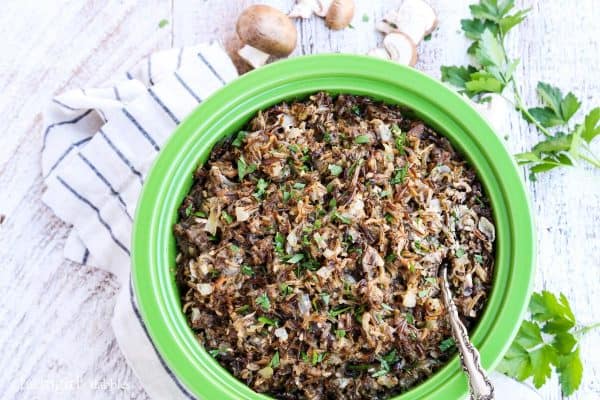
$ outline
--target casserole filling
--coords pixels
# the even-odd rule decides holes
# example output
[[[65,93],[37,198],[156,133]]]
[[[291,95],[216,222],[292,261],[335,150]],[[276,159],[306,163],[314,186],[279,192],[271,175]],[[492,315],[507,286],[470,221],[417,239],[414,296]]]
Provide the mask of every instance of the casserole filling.
[[[358,96],[318,93],[302,101],[279,104],[257,114],[246,129],[216,145],[207,162],[196,170],[192,187],[179,209],[180,221],[173,227],[177,243],[177,274],[184,314],[201,344],[222,366],[254,390],[282,399],[383,399],[408,390],[445,364],[456,351],[442,303],[437,275],[440,265],[446,262],[455,303],[467,328],[473,327],[485,305],[493,276],[495,231],[489,202],[475,173],[444,137],[400,108]]]

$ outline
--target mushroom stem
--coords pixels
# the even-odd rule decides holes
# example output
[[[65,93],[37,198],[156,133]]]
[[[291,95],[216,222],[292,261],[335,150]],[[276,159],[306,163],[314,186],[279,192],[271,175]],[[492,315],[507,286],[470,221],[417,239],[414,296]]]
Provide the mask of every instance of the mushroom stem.
[[[254,68],[257,68],[266,64],[267,61],[270,56],[269,54],[249,45],[245,45],[238,51],[238,55],[247,62]]]

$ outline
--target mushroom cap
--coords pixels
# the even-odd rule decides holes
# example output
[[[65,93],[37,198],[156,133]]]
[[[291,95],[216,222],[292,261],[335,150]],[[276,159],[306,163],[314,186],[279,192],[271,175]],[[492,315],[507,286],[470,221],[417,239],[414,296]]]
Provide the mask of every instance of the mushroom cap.
[[[333,0],[330,5],[325,18],[326,20],[326,24],[330,29],[334,30],[338,30],[346,28],[350,23],[354,15],[355,7],[354,0]]]
[[[276,56],[281,57],[289,55],[296,48],[297,34],[296,28],[289,17],[275,8],[265,5],[251,5],[239,16],[236,27],[238,35],[243,42],[264,52]]]

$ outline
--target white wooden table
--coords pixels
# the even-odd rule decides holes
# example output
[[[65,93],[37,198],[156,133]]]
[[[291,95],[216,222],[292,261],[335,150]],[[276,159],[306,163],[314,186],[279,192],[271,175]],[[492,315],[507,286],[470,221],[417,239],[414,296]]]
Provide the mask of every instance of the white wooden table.
[[[0,15],[0,213],[7,217],[0,226],[0,399],[82,399],[143,398],[147,397],[120,353],[109,325],[118,285],[113,277],[102,271],[64,261],[61,251],[69,228],[60,222],[41,202],[40,147],[41,109],[52,95],[70,88],[100,85],[154,50],[219,39],[231,50],[238,46],[234,31],[236,16],[250,1],[224,0],[112,0],[3,0]],[[538,270],[535,288],[565,292],[582,324],[600,320],[600,228],[600,172],[586,168],[561,171],[541,176],[536,183],[527,183],[537,223],[538,247]],[[600,104],[600,26],[597,22],[600,12],[598,0],[549,0],[517,3],[534,3],[527,22],[510,36],[509,52],[522,58],[518,71],[526,98],[533,100],[535,83],[542,78],[574,92],[582,98],[586,109]],[[355,28],[336,33],[326,29],[321,18],[298,22],[299,42],[295,55],[331,52],[364,53],[382,40],[372,24],[389,8],[399,5],[401,0],[359,0]],[[439,15],[440,25],[431,40],[420,45],[418,69],[439,78],[439,65],[464,64],[467,42],[459,32],[459,20],[466,15],[469,1],[430,0]],[[585,377],[580,390],[572,399],[600,399],[600,332],[589,335],[583,342]],[[515,115],[511,115],[507,145],[515,153],[534,143],[537,136]],[[562,398],[555,380],[542,389],[544,399]],[[264,0],[288,11],[292,0]],[[170,21],[166,28],[157,28],[161,18]],[[369,22],[361,21],[364,14],[369,15]]]

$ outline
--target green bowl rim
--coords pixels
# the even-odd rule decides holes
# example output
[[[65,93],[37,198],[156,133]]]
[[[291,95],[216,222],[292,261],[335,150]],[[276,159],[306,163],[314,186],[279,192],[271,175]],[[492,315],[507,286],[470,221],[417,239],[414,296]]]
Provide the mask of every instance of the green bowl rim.
[[[322,90],[337,93],[354,93],[404,105],[447,137],[462,153],[476,170],[492,203],[497,235],[494,286],[484,313],[472,335],[472,341],[480,350],[482,366],[489,370],[497,364],[515,336],[528,305],[535,270],[534,261],[535,248],[533,222],[523,182],[513,159],[491,127],[466,100],[439,82],[414,69],[370,57],[338,54],[299,57],[277,62],[244,75],[217,91],[196,108],[177,129],[162,149],[149,172],[138,202],[132,233],[132,273],[133,287],[142,318],[152,341],[164,363],[174,374],[179,382],[198,398],[247,399],[270,399],[253,391],[230,374],[198,344],[182,313],[174,279],[174,240],[171,227],[177,219],[177,208],[190,186],[193,170],[202,162],[219,139],[235,132],[257,111],[284,100],[301,97]],[[456,355],[452,360],[424,382],[394,398],[398,400],[462,398],[467,392],[467,384]]]

